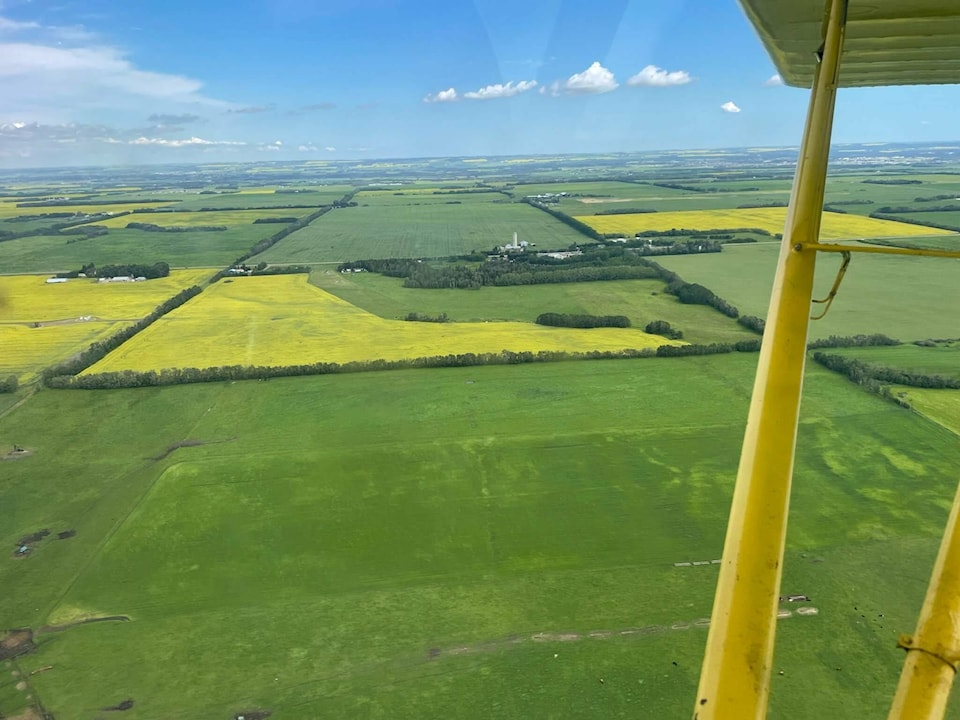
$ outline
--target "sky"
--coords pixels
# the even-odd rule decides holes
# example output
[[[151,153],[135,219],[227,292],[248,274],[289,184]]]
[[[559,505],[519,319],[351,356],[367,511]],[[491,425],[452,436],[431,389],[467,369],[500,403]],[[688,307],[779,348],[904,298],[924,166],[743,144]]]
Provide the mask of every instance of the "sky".
[[[790,146],[798,145],[809,91],[784,86],[736,0],[201,0],[0,0],[0,168],[76,165],[628,152],[650,150]],[[842,89],[837,102],[834,142],[954,141],[960,120],[960,86]]]

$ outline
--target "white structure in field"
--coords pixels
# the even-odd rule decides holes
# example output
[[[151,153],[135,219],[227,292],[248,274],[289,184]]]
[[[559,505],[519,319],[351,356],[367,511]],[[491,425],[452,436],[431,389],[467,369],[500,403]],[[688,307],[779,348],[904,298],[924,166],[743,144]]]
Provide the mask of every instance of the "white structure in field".
[[[507,252],[516,251],[523,252],[529,244],[527,241],[518,241],[518,233],[514,232],[512,242],[498,248],[500,252],[506,253]]]

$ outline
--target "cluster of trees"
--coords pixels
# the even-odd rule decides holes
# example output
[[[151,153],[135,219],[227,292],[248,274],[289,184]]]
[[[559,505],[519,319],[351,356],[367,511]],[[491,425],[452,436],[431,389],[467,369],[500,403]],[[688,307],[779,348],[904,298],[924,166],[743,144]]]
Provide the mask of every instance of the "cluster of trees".
[[[296,274],[309,274],[310,270],[310,266],[304,265],[269,266],[264,262],[260,262],[251,272],[252,275],[273,275]]]
[[[552,208],[545,204],[533,198],[527,197],[522,200],[526,203],[549,214],[561,222],[588,237],[597,240],[603,240],[604,236],[588,225],[572,217]]]
[[[81,225],[60,231],[61,235],[77,236],[69,238],[66,244],[70,244],[84,240],[90,239],[108,234],[108,228],[100,225]]]
[[[434,316],[414,312],[410,312],[403,319],[406,321],[419,322],[446,323],[451,321],[448,316],[444,311],[438,315]]]
[[[788,202],[784,201],[771,201],[763,203],[750,203],[738,205],[736,209],[747,209],[768,208],[772,207],[776,208],[781,207],[788,207]]]
[[[702,193],[713,193],[725,191],[723,187],[707,187],[696,185],[688,185],[670,182],[653,182],[652,185],[672,189],[683,190]],[[756,192],[762,190],[757,186],[740,188],[737,192]]]
[[[597,328],[606,327],[627,328],[631,327],[631,321],[627,316],[619,315],[600,316],[584,314],[550,313],[539,314],[534,322],[540,325],[556,327],[581,328]]]
[[[914,202],[922,203],[948,200],[952,201],[957,199],[957,193],[952,193],[950,194],[943,194],[926,197],[918,197],[914,198]]]
[[[960,379],[949,376],[910,371],[895,367],[866,362],[836,354],[830,354],[822,352],[815,352],[813,357],[822,366],[844,375],[857,384],[866,385],[873,382],[902,385],[913,387],[939,389],[960,389]]]
[[[131,229],[149,232],[174,233],[195,232],[207,232],[224,231],[229,230],[227,226],[218,225],[200,226],[160,226],[155,224],[138,222],[131,222],[126,225],[126,229]]]
[[[656,213],[657,210],[649,208],[624,208],[615,208],[602,210],[594,212],[594,215],[600,216],[601,215],[637,214],[652,213]]]
[[[283,224],[296,222],[298,218],[294,217],[268,217],[264,218],[258,218],[254,220],[253,224],[270,224],[274,223]]]
[[[775,237],[769,231],[761,228],[748,228],[716,229],[697,230],[693,229],[674,228],[669,230],[649,230],[636,233],[636,238],[669,237],[678,237],[682,236],[687,237],[710,238],[716,236],[731,236],[732,234],[749,233],[769,237]]]
[[[155,279],[169,276],[170,270],[169,264],[163,261],[152,264],[117,264],[105,265],[98,268],[94,263],[87,263],[78,270],[58,274],[57,277],[64,278],[75,278],[82,274],[89,278],[96,277],[108,278],[124,276],[131,277],[143,277],[147,279]]]
[[[12,374],[0,381],[0,394],[14,393],[18,389],[19,385],[17,375]]]
[[[683,331],[673,328],[670,323],[664,320],[656,320],[650,322],[645,326],[644,331],[650,334],[656,334],[671,339],[678,340],[683,338]]]
[[[877,209],[874,213],[870,213],[873,217],[875,213],[882,214],[905,214],[916,213],[939,212],[956,212],[960,211],[960,205],[952,204],[954,205],[947,205],[931,206],[919,208],[908,206],[884,206]]]
[[[93,343],[87,349],[67,360],[43,370],[41,375],[44,384],[50,387],[64,387],[69,386],[68,380],[100,360],[123,343],[150,325],[165,314],[182,305],[202,291],[199,286],[192,286],[162,303],[152,312],[132,325],[119,331],[105,340]]]
[[[866,205],[874,204],[874,201],[869,199],[849,199],[847,200],[837,200],[831,201],[830,206],[843,206]]]
[[[765,328],[765,320],[756,316],[748,315],[743,315],[738,318],[737,321],[740,325],[760,335],[763,335]]]
[[[760,350],[760,340],[749,340],[732,343],[714,343],[706,345],[698,344],[681,345],[677,346],[664,345],[657,348],[656,353],[657,357],[681,357],[731,353],[732,352],[755,352]]]
[[[922,180],[901,178],[891,178],[889,179],[866,179],[861,181],[862,183],[884,185],[911,185],[922,184]]]
[[[850,336],[840,336],[832,335],[828,337],[812,341],[808,343],[808,349],[857,347],[880,346],[893,346],[902,344],[899,340],[891,338],[881,333],[873,334],[861,334]]]

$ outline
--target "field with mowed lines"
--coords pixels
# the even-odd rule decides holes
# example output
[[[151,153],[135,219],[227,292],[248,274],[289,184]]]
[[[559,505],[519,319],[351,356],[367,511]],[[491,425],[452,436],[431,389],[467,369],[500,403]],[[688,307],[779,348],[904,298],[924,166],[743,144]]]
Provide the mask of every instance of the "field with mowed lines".
[[[615,233],[629,235],[646,231],[664,231],[674,229],[692,229],[697,230],[747,228],[758,228],[774,233],[783,233],[787,208],[753,208],[748,209],[684,211],[592,216],[580,216],[576,218],[601,233]],[[845,214],[825,212],[823,216],[820,238],[826,240],[881,237],[947,235],[950,231],[898,222]]]
[[[199,297],[168,314],[89,369],[84,374],[125,370],[147,371],[168,368],[201,368],[234,365],[285,366],[320,362],[341,363],[381,359],[393,360],[466,353],[611,350],[654,348],[670,342],[635,329],[599,328],[585,330],[548,327],[518,322],[484,323],[439,323],[411,322],[382,319],[309,284],[305,275],[240,277],[213,285]]]
[[[89,279],[73,279],[65,283],[47,284],[43,276],[0,276],[0,363],[0,374],[16,373],[22,381],[30,380],[40,369],[65,359],[96,341],[103,340],[121,327],[150,313],[155,307],[181,290],[204,281],[212,274],[209,270],[173,271],[169,277],[134,283],[102,283]]]

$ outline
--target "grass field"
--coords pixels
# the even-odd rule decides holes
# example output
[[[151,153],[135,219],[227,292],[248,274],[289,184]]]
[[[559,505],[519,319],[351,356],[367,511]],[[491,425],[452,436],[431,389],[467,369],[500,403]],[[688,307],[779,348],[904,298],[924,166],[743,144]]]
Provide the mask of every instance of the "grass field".
[[[362,206],[423,205],[466,204],[487,203],[496,202],[504,204],[511,202],[510,198],[502,193],[490,192],[451,193],[440,188],[427,188],[425,189],[386,190],[363,191],[356,194],[353,199]]]
[[[409,371],[101,392],[44,391],[0,422],[0,439],[34,450],[30,458],[7,463],[0,482],[0,541],[11,548],[19,536],[43,528],[77,531],[70,540],[44,539],[26,559],[0,557],[0,584],[8,590],[0,615],[2,627],[33,626],[104,615],[127,615],[130,622],[102,622],[41,634],[39,651],[16,662],[33,691],[58,718],[85,720],[129,697],[136,701],[128,716],[142,719],[229,717],[244,710],[270,709],[276,717],[678,717],[691,710],[706,632],[694,622],[709,615],[716,567],[675,568],[674,563],[718,558],[755,355],[716,357]],[[833,374],[811,366],[804,398],[783,591],[809,594],[820,614],[780,621],[770,717],[799,719],[875,717],[885,711],[902,662],[896,635],[912,631],[960,463],[960,441],[934,424],[865,393]],[[0,703],[17,701],[5,671]],[[171,449],[187,440],[208,444]]]
[[[924,258],[863,256],[855,256],[826,318],[810,323],[811,338],[864,333],[883,333],[904,341],[931,338],[950,338],[960,336],[956,315],[952,309],[960,306],[960,286],[956,281],[956,261]],[[766,315],[779,249],[779,244],[727,245],[723,253],[706,255],[664,256],[657,261],[688,281],[701,283],[739,308],[741,314]],[[840,258],[820,257],[818,265],[814,297],[824,298],[835,280]]]
[[[305,275],[238,278],[214,284],[200,297],[170,313],[86,371],[90,373],[123,370],[155,370],[180,367],[202,368],[229,365],[285,366],[319,362],[344,362],[381,359],[394,360],[451,354],[514,351],[566,350],[571,351],[636,349],[653,348],[669,342],[636,329],[602,328],[583,330],[538,326],[531,322],[473,323],[430,323],[384,320],[309,284]]]
[[[897,393],[903,393],[915,409],[960,437],[960,390],[933,389],[896,387]]]
[[[336,210],[326,214],[307,227],[292,234],[256,258],[271,263],[306,262],[340,262],[360,259],[402,257],[438,257],[462,254],[474,250],[487,251],[495,246],[509,243],[516,231],[519,238],[545,249],[566,248],[572,244],[585,241],[586,237],[543,212],[525,204],[470,203],[459,205],[447,205],[358,207]]]
[[[261,239],[268,237],[285,226],[276,224],[258,224],[234,227],[226,231],[213,232],[151,233],[138,230],[112,229],[105,235],[88,239],[78,236],[38,236],[0,242],[0,266],[6,272],[58,272],[78,269],[88,261],[99,265],[115,263],[153,263],[164,260],[174,267],[211,267],[222,268],[247,251]],[[120,219],[129,222],[134,218],[155,217],[131,215]]]
[[[929,347],[910,345],[884,347],[840,348],[825,350],[829,352],[855,358],[868,363],[897,368],[910,372],[954,377],[960,380],[960,343],[952,343]]]
[[[137,204],[123,203],[89,205],[85,204],[62,206],[18,207],[16,202],[1,202],[0,207],[0,218],[7,218],[52,213],[70,213],[92,215],[107,213],[129,212],[140,207],[147,207],[154,208],[170,206],[173,202],[145,202]],[[63,217],[50,222],[63,221]]]
[[[63,360],[94,342],[105,339],[126,324],[146,315],[162,302],[186,287],[203,282],[212,274],[209,270],[173,271],[170,277],[138,283],[99,284],[92,280],[72,280],[66,283],[48,285],[42,276],[0,276],[0,345],[4,350],[0,357],[0,377],[12,373],[18,375],[21,382],[28,382],[42,369]],[[41,327],[33,327],[32,323],[40,323]]]
[[[434,316],[446,313],[452,320],[465,322],[512,321],[530,322],[543,312],[600,315],[628,315],[634,327],[642,329],[652,320],[665,320],[685,333],[684,338],[693,343],[733,342],[757,337],[729,318],[705,306],[681,304],[675,297],[664,292],[664,284],[658,280],[565,283],[508,287],[485,287],[477,290],[413,289],[403,287],[402,279],[385,277],[374,273],[344,274],[331,270],[316,269],[311,273],[310,280],[319,287],[365,310],[387,319],[400,319],[412,312]]]
[[[783,233],[787,208],[756,208],[750,209],[689,211],[683,212],[664,212],[599,216],[580,216],[576,218],[602,233],[633,234],[649,230],[692,229],[714,229],[759,228],[774,233]],[[951,232],[909,224],[845,214],[824,213],[820,236],[821,240],[833,240],[874,237],[944,235]]]
[[[291,217],[296,218],[310,214],[310,209],[263,209],[259,210],[187,212],[137,213],[96,222],[96,224],[112,228],[125,228],[128,223],[135,222],[153,224],[163,227],[176,226],[186,227],[207,226],[223,226],[232,227],[252,224],[259,218]],[[276,229],[282,226],[273,225]]]
[[[332,185],[303,192],[292,193],[260,192],[242,192],[218,194],[202,194],[188,195],[176,206],[178,210],[198,210],[202,208],[250,208],[275,208],[292,205],[317,207],[330,204],[339,199],[352,190],[352,185]]]

